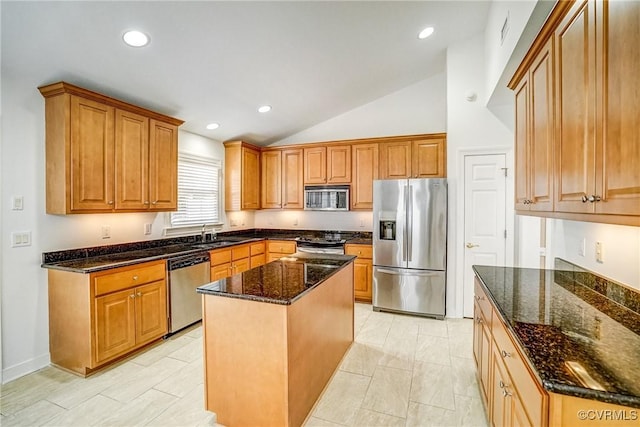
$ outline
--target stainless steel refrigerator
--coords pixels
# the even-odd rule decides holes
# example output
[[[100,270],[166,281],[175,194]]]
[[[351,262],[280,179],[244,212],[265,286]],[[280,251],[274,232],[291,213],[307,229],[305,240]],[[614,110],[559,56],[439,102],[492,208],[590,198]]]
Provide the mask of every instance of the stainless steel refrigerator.
[[[374,266],[373,283],[373,309],[377,311],[390,311],[421,315],[443,319],[445,315],[446,262],[447,232],[447,179],[403,179],[401,180],[374,180],[373,215],[373,262]]]

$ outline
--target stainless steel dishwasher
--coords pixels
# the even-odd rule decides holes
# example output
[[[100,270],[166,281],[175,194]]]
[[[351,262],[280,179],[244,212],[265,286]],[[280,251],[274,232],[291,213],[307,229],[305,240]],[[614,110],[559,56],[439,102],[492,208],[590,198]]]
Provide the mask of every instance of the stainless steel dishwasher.
[[[198,253],[169,258],[167,262],[168,278],[168,290],[167,294],[169,319],[169,334],[174,333],[202,319],[202,311],[201,296],[196,292],[196,288],[210,282],[210,258],[208,252],[198,252]]]

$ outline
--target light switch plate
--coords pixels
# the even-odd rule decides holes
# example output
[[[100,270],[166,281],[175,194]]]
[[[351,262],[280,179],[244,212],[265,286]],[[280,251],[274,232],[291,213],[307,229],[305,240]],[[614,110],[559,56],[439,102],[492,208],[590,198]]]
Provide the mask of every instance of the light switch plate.
[[[11,247],[23,247],[31,245],[31,231],[19,231],[17,232],[11,232]]]
[[[13,196],[11,206],[12,206],[12,210],[23,210],[24,201],[24,197],[22,196]]]

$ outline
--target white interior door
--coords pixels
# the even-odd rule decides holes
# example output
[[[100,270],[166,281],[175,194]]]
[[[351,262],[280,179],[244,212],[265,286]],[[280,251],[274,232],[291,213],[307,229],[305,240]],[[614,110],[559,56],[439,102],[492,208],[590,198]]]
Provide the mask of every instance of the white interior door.
[[[491,154],[489,155],[471,155],[465,156],[464,189],[464,236],[463,313],[464,317],[473,317],[474,274],[471,265],[505,265],[506,239],[506,159],[504,154]]]

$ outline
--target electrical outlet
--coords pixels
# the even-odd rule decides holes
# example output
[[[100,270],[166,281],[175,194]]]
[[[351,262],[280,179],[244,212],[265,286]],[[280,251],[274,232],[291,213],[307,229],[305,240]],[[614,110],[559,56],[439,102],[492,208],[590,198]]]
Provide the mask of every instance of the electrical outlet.
[[[144,234],[146,235],[150,235],[152,232],[152,224],[150,223],[145,223],[144,226]]]
[[[298,218],[294,218],[293,222],[293,226],[297,226],[298,224]]]
[[[600,263],[603,263],[603,246],[601,242],[596,242],[595,251],[596,261]]]
[[[586,238],[583,238],[581,242],[581,244],[579,244],[578,251],[578,255],[583,257],[585,256],[586,248]]]
[[[360,221],[360,226],[361,228],[365,227],[365,222],[362,218]]]
[[[101,238],[104,239],[109,239],[111,236],[111,229],[109,225],[103,225],[101,228]]]
[[[233,227],[237,226],[237,220],[235,219],[231,219],[230,222],[231,227]]]

